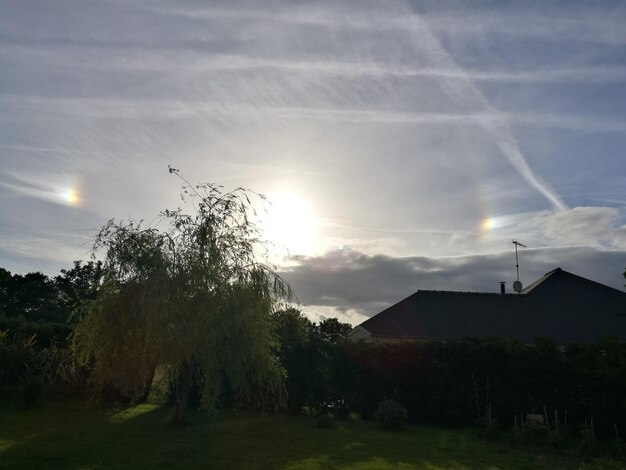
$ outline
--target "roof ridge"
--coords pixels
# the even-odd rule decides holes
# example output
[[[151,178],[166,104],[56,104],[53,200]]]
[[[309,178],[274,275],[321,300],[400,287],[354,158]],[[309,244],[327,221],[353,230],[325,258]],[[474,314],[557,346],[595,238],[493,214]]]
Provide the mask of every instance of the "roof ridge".
[[[554,273],[562,271],[566,272],[568,271],[564,271],[561,267],[556,267],[556,268],[551,270],[544,274],[544,276],[548,276],[554,274]]]
[[[487,292],[465,291],[439,290],[434,289],[419,289],[414,293],[429,293],[450,294],[477,295],[500,296],[506,295],[511,296],[517,296],[517,294],[509,293],[504,294],[497,292]]]
[[[542,276],[532,282],[527,286],[523,288],[520,292],[522,294],[527,294],[540,285],[550,277],[556,273],[560,272],[564,272],[568,274],[571,274],[559,267],[558,267],[550,271],[549,271]]]

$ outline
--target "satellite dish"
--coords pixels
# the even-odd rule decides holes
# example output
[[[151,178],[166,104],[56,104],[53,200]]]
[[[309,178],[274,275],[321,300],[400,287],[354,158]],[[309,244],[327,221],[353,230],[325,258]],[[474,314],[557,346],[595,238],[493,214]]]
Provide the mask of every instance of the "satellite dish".
[[[522,284],[519,280],[515,280],[517,281],[514,281],[513,286],[514,291],[518,293],[521,292],[522,288],[523,288]]]

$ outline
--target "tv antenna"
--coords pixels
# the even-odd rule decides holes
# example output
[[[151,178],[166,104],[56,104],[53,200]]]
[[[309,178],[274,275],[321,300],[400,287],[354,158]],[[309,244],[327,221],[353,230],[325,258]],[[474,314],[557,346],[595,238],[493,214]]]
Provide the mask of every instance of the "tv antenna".
[[[521,292],[523,286],[522,285],[519,278],[519,272],[518,251],[518,246],[521,247],[525,247],[527,246],[523,244],[518,241],[514,240],[512,240],[512,242],[515,246],[516,266],[517,280],[513,283],[513,287],[514,291],[518,293]]]

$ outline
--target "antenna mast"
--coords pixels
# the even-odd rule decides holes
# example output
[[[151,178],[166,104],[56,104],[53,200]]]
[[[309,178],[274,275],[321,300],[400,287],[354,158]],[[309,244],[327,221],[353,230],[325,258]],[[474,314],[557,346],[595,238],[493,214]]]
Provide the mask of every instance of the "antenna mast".
[[[523,244],[518,241],[514,240],[512,240],[512,242],[515,246],[516,266],[517,278],[517,282],[519,282],[519,271],[518,252],[518,246],[522,247],[526,247],[527,246]]]

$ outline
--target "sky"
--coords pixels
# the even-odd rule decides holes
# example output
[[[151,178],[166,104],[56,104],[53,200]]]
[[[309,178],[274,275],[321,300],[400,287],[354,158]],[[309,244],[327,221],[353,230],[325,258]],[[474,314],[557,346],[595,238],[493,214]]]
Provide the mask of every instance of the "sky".
[[[179,207],[180,182],[166,171],[169,164],[180,169],[189,181],[218,183],[229,189],[242,186],[267,195],[272,204],[260,226],[281,251],[273,254],[285,279],[291,283],[303,310],[315,320],[334,316],[355,325],[419,289],[499,292],[499,281],[507,281],[508,290],[516,278],[513,239],[520,240],[520,280],[526,285],[556,266],[623,291],[626,249],[626,2],[384,1],[238,1],[85,0],[0,0],[0,209],[0,266],[17,273],[40,271],[54,275],[77,259],[87,259],[96,229],[110,218],[154,220],[160,210]]]

